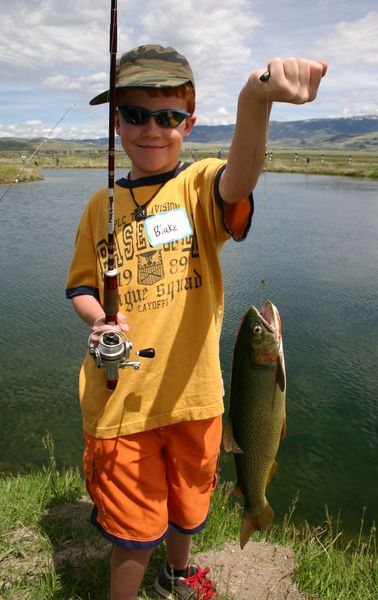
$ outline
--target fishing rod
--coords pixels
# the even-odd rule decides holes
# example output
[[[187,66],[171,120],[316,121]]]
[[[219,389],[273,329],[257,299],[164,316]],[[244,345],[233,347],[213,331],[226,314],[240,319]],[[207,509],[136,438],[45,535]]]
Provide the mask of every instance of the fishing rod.
[[[59,125],[65,118],[72,109],[74,108],[75,104],[72,104],[63,114],[49,132],[47,136],[43,139],[26,162],[25,162],[12,181],[0,198],[0,203],[4,199],[14,184],[18,182],[21,175],[30,162],[35,158],[42,147],[48,140]]]
[[[104,271],[104,293],[103,306],[105,314],[105,322],[110,325],[117,326],[117,314],[119,310],[118,273],[115,262],[115,195],[114,191],[115,169],[115,122],[116,100],[117,48],[117,0],[111,0],[110,29],[110,40],[109,44],[110,60],[109,93],[108,169],[108,224],[107,265]],[[89,340],[89,351],[94,358],[98,368],[104,368],[108,390],[114,390],[117,386],[119,369],[130,365],[137,371],[140,367],[140,361],[128,361],[132,347],[132,343],[122,332],[115,330],[106,332],[100,335],[97,347]],[[137,352],[137,357],[152,358],[156,355],[153,348],[147,348]]]
[[[110,70],[109,93],[109,117],[108,150],[108,255],[108,260],[104,275],[104,309],[106,317],[106,323],[113,325],[117,325],[117,315],[119,306],[118,291],[118,274],[115,264],[115,244],[114,235],[115,231],[114,212],[114,189],[115,167],[115,119],[116,97],[116,65],[117,43],[117,0],[111,0],[110,37]]]

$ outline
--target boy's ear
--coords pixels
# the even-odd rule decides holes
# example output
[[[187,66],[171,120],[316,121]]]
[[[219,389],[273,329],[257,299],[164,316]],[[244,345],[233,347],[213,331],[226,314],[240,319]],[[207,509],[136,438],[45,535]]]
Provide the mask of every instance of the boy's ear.
[[[118,135],[120,135],[120,116],[118,111],[116,111],[115,114],[115,130]]]
[[[196,116],[193,114],[186,118],[185,122],[184,137],[188,137],[196,121]]]

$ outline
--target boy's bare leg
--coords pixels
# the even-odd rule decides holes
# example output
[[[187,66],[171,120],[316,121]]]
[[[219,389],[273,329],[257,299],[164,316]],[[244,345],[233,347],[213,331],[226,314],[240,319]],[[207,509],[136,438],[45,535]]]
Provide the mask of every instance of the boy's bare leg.
[[[168,564],[179,570],[185,568],[188,564],[189,554],[191,539],[191,535],[180,533],[170,529],[166,540],[167,552],[167,560]]]
[[[135,550],[123,548],[114,544],[112,553],[111,566],[110,600],[137,600],[139,591],[147,565],[151,556],[152,550]]]

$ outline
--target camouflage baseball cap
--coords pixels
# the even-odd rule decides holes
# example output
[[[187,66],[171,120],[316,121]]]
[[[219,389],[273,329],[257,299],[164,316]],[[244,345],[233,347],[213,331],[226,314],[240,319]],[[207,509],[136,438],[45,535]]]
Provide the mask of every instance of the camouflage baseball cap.
[[[118,89],[130,87],[153,87],[157,88],[172,87],[177,87],[191,81],[194,89],[194,77],[190,65],[184,56],[180,54],[172,47],[163,47],[159,45],[143,45],[123,54],[117,62],[116,87]],[[90,102],[91,105],[96,105],[108,102],[109,98],[109,89],[93,98]]]

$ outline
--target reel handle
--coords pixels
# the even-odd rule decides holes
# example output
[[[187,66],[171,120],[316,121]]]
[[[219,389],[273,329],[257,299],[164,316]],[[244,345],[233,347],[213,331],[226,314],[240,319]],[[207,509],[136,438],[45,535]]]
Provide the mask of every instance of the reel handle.
[[[155,349],[153,348],[147,348],[145,349],[144,349],[137,351],[136,355],[144,358],[154,358],[155,356]]]

